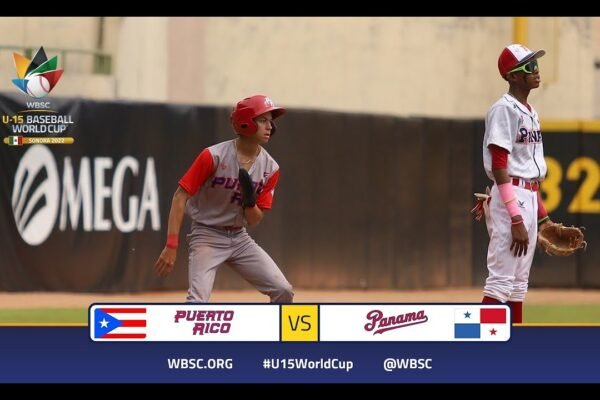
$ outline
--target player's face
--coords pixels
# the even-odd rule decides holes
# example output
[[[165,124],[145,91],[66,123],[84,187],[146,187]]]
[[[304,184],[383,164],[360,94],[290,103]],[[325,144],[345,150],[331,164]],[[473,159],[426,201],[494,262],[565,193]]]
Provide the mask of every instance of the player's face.
[[[271,112],[267,112],[256,117],[254,120],[258,128],[255,136],[260,144],[264,144],[268,142],[270,138],[273,127],[273,120]]]
[[[529,74],[526,75],[522,78],[526,81],[526,86],[531,89],[540,87],[541,79],[539,72],[535,72],[537,73]]]
[[[511,72],[519,76],[519,80],[523,82],[528,89],[539,88],[541,81],[537,60],[534,59],[528,63],[521,66],[512,70]]]

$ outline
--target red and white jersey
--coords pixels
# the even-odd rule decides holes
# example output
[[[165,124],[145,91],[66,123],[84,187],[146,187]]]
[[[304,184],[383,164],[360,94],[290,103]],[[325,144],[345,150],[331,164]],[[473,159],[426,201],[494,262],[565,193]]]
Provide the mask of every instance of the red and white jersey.
[[[239,165],[234,140],[229,140],[209,147],[203,150],[195,160],[192,165],[179,181],[179,185],[192,196],[187,203],[186,212],[193,220],[202,224],[213,226],[247,226],[241,205],[241,194],[239,182]],[[270,209],[272,205],[274,192],[279,176],[279,167],[277,163],[265,149],[261,147],[258,155],[249,171],[257,196],[257,206],[262,209]]]
[[[547,168],[544,157],[542,136],[538,114],[532,106],[530,110],[509,94],[504,94],[488,111],[485,122],[485,134],[483,142],[483,158],[485,171],[490,179],[494,180],[492,169],[492,157],[488,147],[491,143],[509,151],[508,164],[508,176],[521,178],[525,180],[542,180],[546,177]]]

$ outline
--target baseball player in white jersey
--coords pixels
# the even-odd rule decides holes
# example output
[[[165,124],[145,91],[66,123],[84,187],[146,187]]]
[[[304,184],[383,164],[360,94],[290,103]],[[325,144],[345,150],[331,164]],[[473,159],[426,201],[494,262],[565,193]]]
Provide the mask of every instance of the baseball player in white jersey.
[[[262,293],[269,296],[272,303],[291,303],[293,299],[292,287],[271,257],[247,234],[246,226],[255,226],[262,220],[265,210],[271,210],[274,192],[279,176],[279,166],[261,145],[267,143],[276,130],[274,119],[284,114],[285,108],[276,107],[268,96],[257,95],[243,99],[237,103],[231,114],[231,123],[238,137],[203,149],[188,170],[179,181],[179,185],[173,197],[169,216],[167,242],[154,267],[161,276],[169,274],[174,268],[181,224],[185,210],[192,220],[191,232],[188,236],[189,248],[189,285],[187,303],[207,303],[212,290],[217,269],[220,264],[225,263],[235,270]]]
[[[513,323],[522,323],[522,306],[528,287],[529,275],[536,244],[538,227],[550,222],[539,192],[540,183],[545,177],[547,169],[544,157],[542,137],[538,114],[527,101],[530,90],[539,87],[541,80],[537,60],[545,54],[544,50],[532,51],[519,44],[511,44],[503,50],[498,60],[499,73],[509,84],[509,89],[488,111],[485,122],[485,134],[483,142],[483,160],[486,173],[495,183],[491,190],[486,222],[490,239],[487,257],[488,277],[485,282],[483,303],[506,303],[510,304]]]

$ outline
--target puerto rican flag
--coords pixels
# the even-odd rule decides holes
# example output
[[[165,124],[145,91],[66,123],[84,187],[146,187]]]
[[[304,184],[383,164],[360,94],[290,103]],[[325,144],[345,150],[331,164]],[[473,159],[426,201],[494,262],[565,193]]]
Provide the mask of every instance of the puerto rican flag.
[[[142,339],[146,338],[146,308],[142,307],[126,306],[115,306],[113,307],[103,307],[94,309],[93,316],[93,335],[94,339]]]

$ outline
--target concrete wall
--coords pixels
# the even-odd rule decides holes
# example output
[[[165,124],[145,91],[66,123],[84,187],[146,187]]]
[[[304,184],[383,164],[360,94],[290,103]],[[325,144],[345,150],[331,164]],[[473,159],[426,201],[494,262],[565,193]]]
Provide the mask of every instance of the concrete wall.
[[[118,31],[118,18],[104,18],[104,29],[100,29],[101,18],[97,17],[1,17],[0,22],[0,46],[9,46],[22,47],[18,49],[0,49],[0,90],[11,92],[16,90],[11,81],[16,76],[12,55],[13,51],[22,54],[25,48],[32,48],[36,51],[40,46],[44,46],[48,58],[59,55],[58,66],[65,71],[59,83],[52,92],[52,96],[85,97],[99,99],[114,99],[116,95],[116,79],[114,75],[97,75],[92,73],[93,69],[94,59],[92,55],[69,52],[61,52],[57,50],[74,50],[97,51],[101,50],[113,53],[116,48],[114,38]],[[24,100],[29,98],[23,95]]]
[[[595,94],[597,85],[595,73],[595,55],[596,47],[592,39],[594,31],[591,18],[532,18],[529,29],[531,42],[547,50],[547,54],[540,61],[540,66],[543,84],[531,98],[536,108],[541,114],[543,118],[567,118],[586,119],[595,117],[597,107],[595,101]]]
[[[171,61],[167,74],[168,78],[168,99],[175,102],[192,104],[201,102],[211,103],[207,96],[207,87],[212,85],[205,70],[206,60],[208,56],[205,52],[205,45],[207,41],[205,37],[205,20],[201,18],[187,17],[170,18],[168,26],[168,56]]]
[[[194,79],[190,79],[189,70],[183,80],[171,74],[169,100],[174,101],[227,105],[249,93],[262,92],[270,94],[275,100],[292,107],[401,115],[418,115],[465,118],[481,117],[490,105],[506,88],[506,83],[498,76],[496,64],[497,57],[502,48],[513,41],[512,18],[446,17],[442,18],[198,18],[172,22],[170,30],[172,36],[187,36],[189,40],[176,40],[178,50],[195,69]],[[595,50],[593,38],[595,18],[529,18],[529,45],[533,48],[546,48],[549,52],[541,62],[543,86],[532,93],[531,100],[546,118],[594,118],[595,109]]]
[[[496,57],[511,34],[510,19],[460,18],[205,18],[202,59],[204,78],[207,83],[196,102],[225,104],[252,92],[266,92],[276,100],[290,106],[356,112],[408,115],[468,116],[483,113],[478,102],[466,99],[494,99],[503,88],[494,75]],[[191,54],[195,43],[187,42],[181,50]],[[481,61],[486,58],[492,61],[488,65]]]
[[[594,59],[595,68],[594,77],[594,82],[593,86],[595,90],[594,103],[594,111],[593,118],[600,119],[600,18],[592,18],[592,39]]]
[[[76,18],[54,17],[2,17],[0,20],[0,30],[2,33],[1,44],[9,44],[36,47],[42,45],[50,47],[76,48],[81,49],[92,48],[95,44],[97,40],[97,26],[99,18],[95,17],[80,17]]]
[[[506,90],[506,84],[497,74],[496,59],[502,48],[513,41],[513,17],[365,17],[361,18],[309,17],[264,18],[244,17],[97,17],[71,18],[11,17],[0,19],[0,45],[21,45],[104,50],[113,55],[113,76],[94,76],[85,61],[68,56],[65,76],[52,94],[59,96],[82,96],[96,98],[116,98],[181,103],[230,105],[246,95],[261,92],[271,95],[277,102],[290,107],[352,112],[463,118],[482,118],[489,106]],[[598,118],[600,111],[600,81],[595,63],[600,60],[600,18],[576,17],[528,18],[528,45],[532,48],[546,48],[547,54],[540,63],[543,82],[541,88],[533,92],[530,99],[544,118]],[[10,80],[14,74],[10,52],[0,52],[0,90],[13,90]]]
[[[120,26],[119,42],[118,46],[116,68],[116,76],[118,80],[117,98],[136,99],[165,102],[171,100],[168,96],[168,76],[170,68],[177,68],[178,63],[183,62],[182,58],[176,59],[170,59],[168,51],[168,28],[169,22],[168,18],[154,17],[132,17],[123,19]]]

